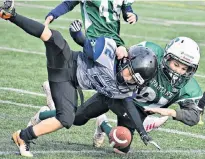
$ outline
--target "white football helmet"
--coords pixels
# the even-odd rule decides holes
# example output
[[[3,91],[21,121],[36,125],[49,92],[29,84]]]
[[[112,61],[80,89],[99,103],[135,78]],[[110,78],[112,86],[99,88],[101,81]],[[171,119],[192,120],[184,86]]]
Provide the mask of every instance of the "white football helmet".
[[[200,56],[200,52],[198,44],[193,40],[187,37],[178,37],[174,39],[165,47],[165,53],[162,62],[162,67],[163,71],[168,79],[170,80],[171,84],[176,86],[177,84],[178,86],[181,84],[186,80],[189,80],[194,74],[197,70],[199,64]],[[172,60],[170,59],[174,59],[188,66],[188,69],[186,73],[182,75],[181,75],[173,71],[169,66],[169,60]]]

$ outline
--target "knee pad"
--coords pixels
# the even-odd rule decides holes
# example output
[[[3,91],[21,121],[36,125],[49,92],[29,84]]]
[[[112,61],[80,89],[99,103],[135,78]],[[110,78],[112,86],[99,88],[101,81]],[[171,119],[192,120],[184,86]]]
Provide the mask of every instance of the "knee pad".
[[[60,32],[54,30],[50,30],[52,31],[52,35],[50,39],[46,42],[45,41],[46,50],[47,62],[47,66],[50,68],[54,68],[59,69],[66,68],[68,67],[66,61],[68,61],[70,59],[72,51],[71,51],[69,46],[67,42],[65,40],[60,33]]]
[[[67,129],[69,129],[73,124],[75,117],[75,113],[74,112],[71,114],[66,114],[68,115],[63,114],[59,115],[56,115],[56,119],[59,120],[59,121],[63,126],[64,127]]]
[[[84,114],[81,114],[77,112],[75,116],[75,119],[73,124],[77,126],[85,125],[89,119],[84,116]]]
[[[63,37],[59,31],[55,30],[51,30],[54,43],[56,44],[56,46],[60,47],[58,48],[62,50],[64,47],[66,42],[65,41]]]

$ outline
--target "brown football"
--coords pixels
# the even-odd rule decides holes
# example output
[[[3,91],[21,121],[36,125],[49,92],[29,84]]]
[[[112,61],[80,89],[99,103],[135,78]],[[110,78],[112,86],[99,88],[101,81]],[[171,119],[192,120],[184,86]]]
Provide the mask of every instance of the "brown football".
[[[130,144],[132,136],[131,137],[131,133],[129,129],[125,127],[122,126],[118,126],[113,128],[112,129],[109,135],[109,141],[111,146],[118,149],[121,149],[126,147]]]

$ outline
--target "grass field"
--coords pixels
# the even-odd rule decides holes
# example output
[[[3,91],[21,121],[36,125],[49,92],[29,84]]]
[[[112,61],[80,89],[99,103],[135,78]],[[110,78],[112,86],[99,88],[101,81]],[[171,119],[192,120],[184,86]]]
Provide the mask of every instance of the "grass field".
[[[6,21],[0,20],[0,102],[0,158],[13,159],[22,158],[16,154],[19,151],[10,139],[13,132],[19,129],[23,129],[29,120],[41,106],[46,104],[41,88],[41,84],[47,79],[45,51],[43,43],[39,40],[26,34],[14,25]],[[49,159],[53,159],[70,158],[68,159],[82,158],[86,159],[95,158],[153,158],[169,159],[173,158],[182,159],[205,158],[205,131],[204,126],[200,126],[188,127],[179,122],[169,119],[167,123],[158,130],[149,133],[162,148],[161,152],[150,146],[145,146],[136,134],[132,146],[132,153],[124,157],[114,154],[110,148],[107,139],[103,148],[98,149],[92,148],[92,138],[95,127],[95,120],[89,121],[85,126],[79,127],[73,126],[70,130],[63,129],[54,133],[41,137],[36,141],[36,145],[31,145],[31,150],[34,152],[35,158]],[[205,60],[204,56],[205,46],[205,34],[204,30],[205,24],[204,20],[205,10],[205,2],[196,2],[186,1],[182,2],[170,1],[165,2],[159,1],[155,2],[147,1],[143,2],[139,1],[133,5],[134,9],[139,15],[139,22],[134,25],[122,24],[121,34],[128,47],[144,40],[156,42],[163,47],[169,40],[178,36],[187,36],[192,38],[198,42],[201,49],[201,64],[197,72],[196,78],[204,91],[205,89]],[[19,13],[43,22],[46,14],[61,1],[18,1],[16,4],[16,9]],[[60,31],[74,50],[80,49],[71,39],[68,34],[68,27],[72,19],[80,19],[80,11],[78,7],[74,11],[60,18],[49,26]],[[115,119],[115,115],[110,112],[107,114],[110,119]],[[92,93],[86,93],[86,98],[90,97]]]

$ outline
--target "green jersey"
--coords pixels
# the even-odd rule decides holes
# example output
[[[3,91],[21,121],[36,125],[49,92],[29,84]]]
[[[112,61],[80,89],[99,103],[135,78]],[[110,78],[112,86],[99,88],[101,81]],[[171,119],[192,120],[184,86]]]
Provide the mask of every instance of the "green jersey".
[[[81,9],[82,17],[84,25],[87,38],[94,38],[102,36],[109,38],[112,38],[116,42],[118,46],[120,45],[124,45],[124,43],[122,39],[121,39],[119,35],[120,31],[120,15],[121,11],[124,6],[127,6],[132,4],[134,0],[90,0],[86,0],[81,3]]]
[[[184,81],[186,82],[182,84],[184,86],[181,88],[173,87],[169,81],[167,79],[165,75],[160,67],[160,64],[164,54],[164,50],[158,45],[154,43],[150,42],[143,42],[137,45],[142,46],[144,46],[150,48],[156,54],[158,62],[158,70],[156,76],[150,81],[148,86],[143,88],[136,97],[136,103],[141,106],[144,107],[167,107],[176,102],[181,106],[182,106],[189,101],[193,101],[197,104],[199,100],[202,96],[202,91],[198,84],[194,78],[192,78],[188,81]]]

